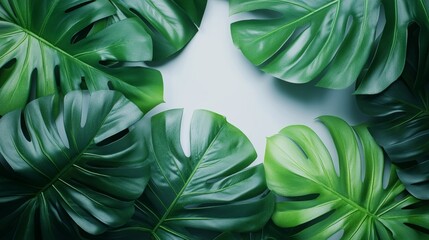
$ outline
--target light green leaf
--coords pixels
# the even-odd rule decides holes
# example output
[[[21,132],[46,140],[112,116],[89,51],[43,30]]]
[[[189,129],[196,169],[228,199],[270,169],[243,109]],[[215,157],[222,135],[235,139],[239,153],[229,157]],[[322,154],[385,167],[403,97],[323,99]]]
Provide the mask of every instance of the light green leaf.
[[[155,115],[152,119],[152,143],[154,164],[152,170],[152,177],[143,195],[136,203],[137,210],[131,222],[121,228],[109,232],[103,239],[160,239],[187,239],[191,240],[204,239],[214,239],[223,232],[230,231],[235,232],[254,231],[260,229],[268,221],[271,216],[274,205],[273,195],[266,188],[263,165],[247,168],[254,160],[256,156],[255,150],[245,135],[226,121],[224,117],[210,112],[201,110],[195,112],[192,120],[190,134],[190,157],[185,156],[180,143],[180,138],[182,110],[172,110]]]
[[[397,79],[403,68],[405,59],[407,28],[410,23],[415,22],[420,25],[424,36],[429,36],[429,20],[428,15],[429,5],[427,1],[419,0],[412,1],[404,0],[364,0],[360,1],[350,0],[290,0],[286,1],[256,0],[230,0],[230,14],[235,14],[262,10],[278,14],[270,14],[264,13],[262,19],[253,19],[234,22],[231,26],[232,37],[234,42],[251,62],[265,72],[289,82],[298,83],[306,83],[310,81],[318,81],[318,86],[337,89],[348,87],[360,77],[362,83],[356,92],[363,94],[376,93],[381,91]],[[377,27],[381,30],[381,36],[377,36]],[[383,26],[384,15],[387,25]]]
[[[145,161],[148,154],[141,137],[131,127],[142,115],[138,108],[119,93],[111,91],[99,91],[92,93],[75,91],[66,95],[63,103],[51,96],[41,98],[29,103],[22,112],[18,110],[8,113],[0,119],[0,210],[0,230],[3,239],[77,239],[79,228],[91,234],[99,234],[110,228],[124,225],[134,213],[134,202],[141,194],[150,176],[149,172],[150,168],[149,161]]]
[[[353,128],[339,118],[325,116],[320,118],[331,134],[339,161],[339,177],[336,172],[329,152],[318,136],[310,128],[303,126],[288,126],[278,134],[268,139],[265,160],[265,165],[268,187],[277,194],[283,197],[283,201],[278,201],[272,220],[279,226],[285,228],[298,228],[301,230],[291,237],[298,239],[326,239],[343,229],[343,239],[424,239],[429,237],[427,234],[429,221],[429,205],[415,198],[405,191],[404,185],[398,180],[394,167],[389,171],[385,172],[385,162],[381,148],[377,145],[365,127],[361,126]],[[387,180],[387,186],[383,188],[383,177]],[[419,231],[423,229],[426,233]]]
[[[25,107],[26,102],[30,99],[57,93],[65,93],[73,90],[86,89],[93,91],[104,89],[114,89],[121,92],[138,106],[142,111],[146,112],[162,101],[163,95],[162,77],[158,71],[142,67],[124,65],[125,62],[136,61],[146,61],[152,59],[152,41],[150,36],[137,20],[132,18],[117,22],[99,30],[95,33],[88,34],[95,23],[116,14],[116,8],[108,1],[101,1],[71,0],[67,1],[51,0],[0,0],[0,116],[14,109]]]

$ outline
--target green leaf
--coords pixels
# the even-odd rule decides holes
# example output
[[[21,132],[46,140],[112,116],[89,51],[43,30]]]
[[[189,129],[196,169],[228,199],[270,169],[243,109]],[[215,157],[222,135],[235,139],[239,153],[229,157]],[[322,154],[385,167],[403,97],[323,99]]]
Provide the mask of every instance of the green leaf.
[[[351,0],[328,0],[316,1],[310,0],[298,1],[294,0],[288,1],[254,0],[247,1],[243,0],[230,0],[230,12],[233,14],[258,10],[271,10],[280,13],[280,17],[272,16],[268,19],[247,20],[236,22],[231,25],[232,36],[235,44],[239,47],[245,56],[255,65],[260,66],[262,70],[286,81],[297,83],[305,83],[320,77],[318,85],[331,88],[343,88],[352,84],[357,78],[369,56],[374,39],[380,10],[380,0],[372,0],[359,1]]]
[[[384,149],[394,164],[398,167],[397,171],[400,179],[405,185],[408,191],[416,197],[422,199],[429,200],[429,80],[429,54],[419,55],[419,47],[421,39],[419,35],[413,34],[410,39],[410,48],[408,52],[407,63],[406,67],[401,77],[387,89],[381,93],[376,95],[362,95],[357,98],[360,109],[365,113],[375,118],[369,129],[376,140]]]
[[[290,231],[277,227],[272,221],[269,221],[262,229],[254,232],[238,233],[224,233],[216,238],[215,240],[279,240],[288,239],[288,236],[290,236]]]
[[[201,110],[195,112],[191,123],[190,138],[190,157],[185,156],[180,143],[180,138],[182,110],[172,110],[155,115],[152,119],[152,137],[153,157],[155,162],[152,166],[152,177],[143,195],[136,203],[136,212],[131,222],[124,227],[109,232],[108,236],[101,238],[108,239],[173,239],[214,239],[223,232],[230,231],[234,232],[253,231],[260,229],[270,219],[274,206],[274,197],[267,189],[262,165],[247,168],[254,160],[256,156],[255,150],[245,135],[239,130],[227,122],[224,117],[210,112]]]
[[[151,60],[153,48],[150,36],[137,20],[132,18],[117,22],[91,34],[91,29],[97,22],[112,16],[116,14],[116,8],[108,1],[102,1],[72,0],[68,1],[50,0],[1,0],[0,5],[0,83],[0,116],[15,109],[24,107],[27,101],[33,97],[39,97],[57,93],[65,93],[73,90],[86,89],[93,91],[103,89],[114,89],[121,92],[144,112],[149,110],[162,101],[163,95],[162,77],[158,71],[142,67],[124,65],[125,62]]]
[[[404,0],[366,0],[362,1],[348,0],[324,0],[318,1],[308,0],[298,1],[294,0],[284,1],[258,0],[230,0],[230,14],[264,10],[273,11],[278,14],[265,14],[262,19],[243,20],[233,23],[231,27],[233,41],[250,61],[264,71],[288,82],[301,83],[317,80],[318,86],[337,89],[347,87],[354,83],[360,75],[361,85],[356,92],[364,94],[380,92],[395,80],[400,74],[404,65],[404,57],[406,49],[407,26],[413,22],[417,22],[428,37],[429,32],[429,5],[427,1],[419,0],[412,1]],[[377,33],[377,27],[382,30],[380,38]],[[387,25],[383,26],[384,14]]]
[[[422,56],[428,56],[429,42],[429,2],[426,0],[382,0],[386,17],[386,24],[383,31],[374,56],[372,56],[370,64],[361,77],[361,82],[356,92],[364,94],[372,94],[381,92],[385,89],[400,76],[404,67],[405,63],[407,47],[407,35],[412,34],[407,29],[410,23],[417,23],[420,27],[420,52]]]
[[[0,210],[0,231],[4,239],[77,239],[79,227],[90,234],[99,234],[112,227],[124,225],[134,213],[134,202],[141,194],[149,178],[150,166],[146,160],[147,152],[141,137],[131,127],[142,115],[138,108],[117,92],[109,91],[85,92],[75,91],[66,95],[63,103],[51,96],[41,98],[29,103],[23,111],[18,110],[8,113],[0,119]]]
[[[403,185],[399,180],[393,167],[389,171],[385,171],[386,164],[384,159],[383,152],[373,139],[366,128],[362,126],[352,128],[345,122],[339,118],[326,116],[319,118],[328,129],[334,142],[339,165],[339,177],[337,174],[330,153],[315,132],[307,127],[298,125],[286,127],[278,134],[268,139],[265,160],[265,166],[268,188],[285,199],[276,203],[276,208],[272,218],[275,224],[283,228],[300,228],[299,232],[292,236],[297,239],[326,239],[343,230],[343,239],[428,239],[429,205],[415,198],[405,191]]]
[[[123,13],[127,17],[138,17],[142,20],[141,23],[153,38],[154,50],[153,60],[156,61],[164,60],[179,51],[187,45],[196,34],[201,23],[206,6],[208,0],[111,0]]]

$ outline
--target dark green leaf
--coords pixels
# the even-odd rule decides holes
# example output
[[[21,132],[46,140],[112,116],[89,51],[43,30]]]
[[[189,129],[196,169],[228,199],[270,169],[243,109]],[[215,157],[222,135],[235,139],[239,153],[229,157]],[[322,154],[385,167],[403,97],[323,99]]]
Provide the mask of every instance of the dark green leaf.
[[[411,45],[408,52],[407,63],[406,67],[401,77],[392,85],[380,94],[374,95],[366,95],[358,96],[358,103],[363,112],[371,116],[375,117],[375,121],[371,124],[370,130],[376,140],[384,149],[394,164],[398,166],[398,173],[399,177],[406,187],[409,192],[418,198],[429,200],[429,80],[429,53],[427,48],[425,55],[418,55],[421,46],[429,42],[422,42],[421,35],[412,35],[410,39]]]
[[[207,4],[207,0],[112,0],[115,4],[123,13],[126,17],[136,16],[140,18],[143,25],[152,37],[154,46],[154,52],[153,61],[163,60],[181,50],[194,36],[197,32],[202,20],[203,15]]]
[[[339,177],[337,174],[330,153],[317,135],[310,128],[303,126],[290,126],[284,129],[278,134],[268,139],[265,161],[265,166],[268,188],[286,199],[277,203],[273,218],[274,223],[283,228],[301,228],[291,237],[298,239],[326,239],[343,230],[342,239],[427,239],[429,230],[429,204],[415,198],[405,191],[404,185],[398,180],[394,166],[387,172],[383,152],[373,139],[366,128],[361,126],[352,128],[343,120],[333,117],[321,117],[320,119],[328,129],[333,139],[339,164]]]
[[[238,233],[224,233],[216,238],[215,240],[282,240],[289,239],[290,234],[291,235],[290,231],[277,227],[272,221],[269,221],[262,229],[254,232]]]
[[[158,71],[142,67],[125,66],[123,62],[151,60],[153,51],[151,37],[136,19],[127,19],[110,25],[90,35],[91,29],[94,24],[116,14],[116,9],[109,1],[101,0],[70,0],[66,1],[52,0],[0,0],[0,7],[0,115],[24,106],[30,97],[32,88],[35,98],[61,92],[65,93],[72,90],[85,89],[92,91],[112,88],[121,92],[138,106],[143,111],[147,111],[162,101],[162,78]]]
[[[255,150],[245,135],[226,121],[224,117],[210,112],[201,110],[194,113],[191,125],[190,136],[190,157],[185,156],[180,143],[180,138],[182,110],[172,110],[154,116],[152,120],[152,142],[154,163],[152,170],[152,178],[142,197],[136,203],[137,210],[131,222],[126,226],[110,232],[106,238],[113,239],[142,239],[160,239],[164,240],[173,239],[214,239],[222,233],[228,231],[235,232],[254,231],[260,229],[268,220],[271,216],[274,205],[273,195],[266,188],[263,165],[247,168],[254,160],[256,156]]]
[[[138,108],[119,93],[111,91],[98,91],[91,94],[87,92],[72,92],[66,95],[63,104],[53,97],[43,97],[28,104],[22,112],[18,110],[8,113],[0,119],[0,210],[0,231],[4,239],[76,239],[79,227],[90,234],[99,234],[111,227],[118,227],[127,222],[134,212],[134,202],[141,194],[149,178],[150,167],[147,160],[147,151],[141,138],[138,133],[129,127],[143,116]]]

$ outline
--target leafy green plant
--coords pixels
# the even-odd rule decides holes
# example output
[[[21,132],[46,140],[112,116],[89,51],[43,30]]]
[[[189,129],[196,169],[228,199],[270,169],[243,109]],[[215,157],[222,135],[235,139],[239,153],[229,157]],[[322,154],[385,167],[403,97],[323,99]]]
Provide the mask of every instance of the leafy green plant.
[[[153,61],[157,61],[164,60],[182,49],[194,36],[197,32],[202,20],[203,15],[207,4],[207,0],[111,0],[120,10],[125,17],[139,17],[142,21],[140,22],[153,39],[154,49]]]
[[[278,227],[270,220],[263,228],[257,231],[252,232],[238,233],[234,233],[228,232],[224,233],[214,240],[280,240],[287,239],[290,235],[290,231]]]
[[[57,93],[65,93],[73,90],[86,89],[92,91],[104,89],[113,89],[121,92],[144,112],[149,110],[162,101],[163,95],[162,77],[158,71],[143,67],[126,65],[125,62],[151,60],[153,48],[151,37],[137,19],[131,18],[116,22],[103,28],[94,28],[99,21],[116,15],[117,9],[108,1],[99,1],[75,0],[71,1],[31,0],[0,1],[0,67],[0,116],[14,109],[25,107],[26,102],[30,99]]]
[[[265,160],[265,167],[268,188],[284,198],[278,202],[272,219],[279,227],[300,229],[292,237],[300,239],[326,239],[343,229],[343,239],[428,239],[429,205],[415,198],[405,191],[404,185],[398,180],[394,167],[389,171],[385,171],[386,163],[383,156],[383,152],[371,136],[366,128],[362,126],[352,128],[340,118],[324,116],[319,118],[328,129],[335,145],[339,166],[339,175],[337,175],[330,153],[317,135],[310,128],[303,126],[290,126],[285,128],[278,134],[268,139]]]
[[[182,110],[171,110],[152,117],[152,157],[154,161],[152,165],[152,177],[144,193],[136,203],[136,212],[131,221],[125,226],[109,232],[103,239],[127,239],[131,238],[150,239],[213,239],[220,234],[227,231],[238,232],[259,230],[271,216],[274,205],[273,195],[266,188],[263,165],[247,168],[254,160],[256,156],[255,150],[245,135],[226,121],[224,117],[207,111],[196,111],[192,119],[190,134],[190,156],[185,156],[180,143],[180,138]]]
[[[120,94],[112,91],[99,91],[92,93],[77,91],[66,94],[63,102],[52,96],[43,97],[29,103],[23,111],[18,110],[8,113],[0,119],[0,186],[0,231],[3,239],[78,239],[80,229],[92,234],[99,234],[112,227],[124,225],[134,213],[134,202],[141,194],[150,176],[150,167],[145,146],[137,131],[131,130],[132,125],[141,118],[142,114],[137,107]]]
[[[377,93],[383,90],[401,74],[404,65],[407,40],[407,28],[410,23],[415,22],[419,24],[422,29],[422,41],[427,41],[429,34],[429,5],[426,1],[418,0],[414,1],[402,0],[370,0],[362,1],[346,0],[342,1],[334,0],[313,1],[309,0],[298,1],[244,0],[230,0],[230,13],[235,14],[253,11],[264,10],[273,11],[278,14],[264,14],[265,18],[238,21],[231,25],[232,38],[234,42],[251,62],[266,72],[284,80],[295,83],[304,83],[314,80],[318,80],[318,86],[332,88],[344,88],[351,85],[360,75],[361,79],[357,92],[362,94]],[[381,36],[376,35],[378,26],[382,29]],[[386,22],[384,26],[381,11],[385,14]]]
[[[413,30],[409,31],[406,29],[413,23],[420,27],[418,41],[417,45],[420,45],[418,53],[422,56],[428,56],[429,42],[429,2],[425,0],[417,0],[413,1],[403,0],[382,0],[386,17],[386,22],[375,53],[372,57],[368,65],[360,77],[360,83],[356,93],[370,93],[372,94],[381,92],[400,76],[405,65],[407,46],[413,46],[416,42],[408,43],[407,36],[414,34]]]
[[[289,126],[268,140],[264,165],[250,167],[257,155],[248,138],[222,116],[202,109],[194,113],[190,128],[190,155],[185,154],[181,142],[183,110],[171,110],[153,116],[148,150],[139,121],[143,114],[163,101],[163,87],[161,73],[144,65],[161,63],[184,48],[197,32],[208,0],[0,0],[0,235],[6,239],[152,239],[272,240],[289,238],[308,239],[325,239],[339,233],[346,239],[412,239],[429,238],[429,204],[408,194],[406,189],[420,199],[429,199],[428,89],[429,61],[429,2],[424,0],[324,0],[314,1],[230,0],[230,14],[257,12],[261,18],[237,21],[231,25],[232,39],[249,60],[264,71],[287,81],[301,83],[317,80],[320,87],[343,88],[357,82],[357,93],[375,95],[359,96],[360,108],[377,119],[370,130],[386,152],[386,157],[365,126],[351,127],[338,117],[320,117],[332,136],[339,161],[339,174],[335,168],[331,155],[316,133],[304,126]],[[389,165],[387,154],[396,166]]]
[[[412,47],[409,48],[406,67],[402,75],[397,81],[384,91],[376,95],[366,95],[358,96],[358,103],[361,110],[371,116],[375,117],[370,126],[369,130],[376,140],[384,149],[389,156],[391,160],[397,167],[398,176],[405,185],[408,191],[416,197],[422,199],[429,200],[429,80],[429,48],[426,48],[426,54],[418,55],[423,44],[419,44],[419,32],[418,28],[410,38]]]

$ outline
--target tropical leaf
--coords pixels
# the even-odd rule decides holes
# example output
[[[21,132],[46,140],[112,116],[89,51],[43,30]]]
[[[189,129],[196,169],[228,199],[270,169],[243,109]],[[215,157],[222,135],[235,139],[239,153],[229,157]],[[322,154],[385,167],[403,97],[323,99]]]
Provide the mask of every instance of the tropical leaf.
[[[207,0],[111,0],[120,10],[126,17],[140,17],[142,24],[153,39],[154,50],[153,61],[163,60],[181,50],[194,36],[197,32],[202,20],[205,9],[207,4]]]
[[[394,166],[389,172],[381,148],[377,145],[365,127],[361,126],[353,128],[339,118],[326,116],[319,118],[328,129],[334,142],[339,164],[339,175],[337,175],[330,153],[317,135],[310,128],[303,126],[290,126],[285,128],[278,134],[268,139],[265,160],[265,168],[268,188],[285,199],[278,202],[272,218],[275,224],[283,228],[300,228],[300,231],[291,237],[298,239],[326,239],[339,232],[343,231],[342,239],[428,239],[429,205],[415,198],[405,191],[404,185],[398,180]]]
[[[172,110],[155,115],[152,119],[152,137],[153,157],[155,162],[152,166],[152,177],[144,193],[136,203],[136,212],[131,222],[124,227],[109,232],[103,239],[193,239],[214,239],[225,231],[232,232],[254,231],[259,229],[270,219],[274,206],[274,197],[266,188],[263,165],[247,168],[254,160],[256,156],[255,150],[245,135],[226,121],[224,117],[210,112],[201,110],[195,112],[192,120],[190,134],[190,158],[185,155],[180,144],[180,138],[182,110]]]
[[[86,89],[93,91],[103,89],[114,89],[120,91],[143,111],[147,111],[162,101],[163,89],[161,76],[158,71],[142,67],[124,65],[125,62],[152,60],[152,41],[150,36],[137,20],[132,18],[117,22],[91,34],[91,29],[97,22],[115,15],[117,10],[109,1],[101,0],[72,0],[68,1],[50,0],[0,0],[0,88],[0,116],[15,109],[24,107],[29,99],[57,93],[65,93],[73,90]]]
[[[75,91],[65,95],[64,103],[58,102],[58,98],[50,96],[40,98],[28,104],[23,111],[18,110],[8,113],[0,119],[0,186],[0,230],[3,239],[77,239],[79,228],[91,234],[99,234],[111,227],[118,227],[127,222],[134,212],[134,202],[141,194],[149,178],[150,165],[146,162],[147,151],[140,136],[131,127],[142,115],[138,108],[119,93],[111,91],[99,91],[91,93]]]
[[[358,93],[368,93],[372,94],[381,92],[385,89],[393,82],[400,77],[405,64],[406,59],[407,45],[413,45],[407,43],[407,36],[414,33],[407,30],[411,23],[415,23],[420,26],[419,35],[420,55],[425,58],[429,53],[429,2],[426,0],[382,0],[386,17],[386,21],[383,32],[375,53],[371,60],[370,64],[360,77],[361,79],[358,89],[355,91]]]
[[[252,232],[238,233],[224,233],[216,238],[215,240],[282,240],[287,239],[291,235],[291,231],[288,230],[290,229],[283,229],[278,227],[270,220],[263,228],[257,231]]]
[[[369,129],[371,133],[379,144],[383,147],[393,163],[398,167],[397,172],[400,179],[405,185],[408,191],[416,197],[422,199],[429,200],[429,80],[429,54],[419,55],[419,35],[411,35],[411,42],[408,54],[406,67],[401,77],[387,89],[381,93],[376,95],[362,95],[357,98],[360,109],[365,113],[375,118]]]
[[[345,0],[323,0],[319,1],[307,0],[274,1],[268,0],[230,0],[230,13],[233,14],[262,10],[274,11],[278,14],[269,14],[261,19],[242,20],[232,24],[231,29],[233,41],[250,61],[264,71],[278,78],[295,83],[304,83],[314,80],[318,80],[318,86],[330,88],[345,88],[355,82],[359,76],[363,79],[357,93],[374,93],[382,91],[400,75],[404,64],[404,56],[406,49],[407,26],[412,22],[418,22],[427,37],[429,33],[429,5],[426,1],[418,0],[414,1],[402,0],[367,0],[363,1]],[[377,35],[377,25],[383,30],[380,41]],[[386,18],[386,24],[383,29],[383,23],[384,15]],[[380,15],[381,9],[386,13]]]

